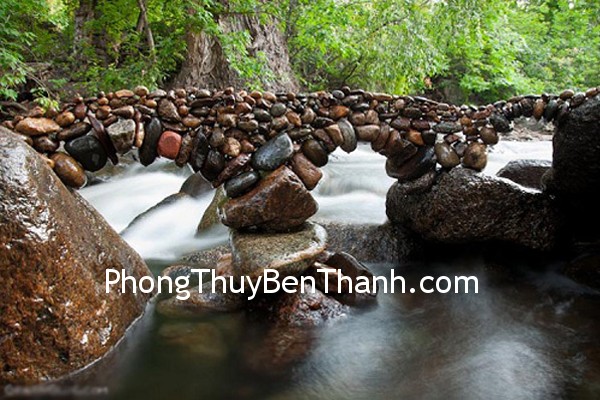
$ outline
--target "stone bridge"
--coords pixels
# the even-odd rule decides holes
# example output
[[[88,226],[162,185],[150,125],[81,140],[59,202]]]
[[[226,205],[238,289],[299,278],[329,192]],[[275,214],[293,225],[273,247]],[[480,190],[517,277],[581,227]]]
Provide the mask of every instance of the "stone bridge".
[[[345,87],[340,90],[307,94],[234,91],[233,87],[218,91],[194,88],[150,91],[141,85],[133,90],[121,90],[88,98],[77,97],[57,110],[27,109],[17,104],[0,114],[4,126],[18,133],[42,155],[65,184],[77,188],[86,184],[85,171],[98,171],[109,161],[118,163],[118,156],[137,148],[140,162],[146,167],[158,157],[174,160],[179,167],[189,164],[216,187],[223,185],[227,198],[220,206],[221,222],[234,229],[255,228],[270,231],[287,231],[299,226],[317,211],[317,204],[309,193],[318,183],[322,175],[320,168],[327,164],[329,154],[339,147],[349,153],[356,149],[358,141],[370,143],[372,150],[386,156],[386,173],[400,182],[416,180],[436,169],[436,164],[447,171],[459,165],[479,171],[487,165],[486,147],[498,143],[499,133],[511,131],[512,120],[521,117],[532,117],[549,121],[560,121],[572,110],[600,93],[600,88],[593,88],[584,93],[566,90],[559,95],[536,95],[518,96],[486,106],[455,106],[421,97],[401,96],[355,90]]]

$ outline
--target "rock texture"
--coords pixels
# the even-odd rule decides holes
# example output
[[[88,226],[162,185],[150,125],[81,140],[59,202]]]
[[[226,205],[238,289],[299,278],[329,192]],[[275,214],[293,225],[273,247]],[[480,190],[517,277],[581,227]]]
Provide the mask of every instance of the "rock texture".
[[[142,260],[85,200],[68,190],[36,152],[15,135],[2,130],[0,134],[0,251],[0,281],[3,285],[0,295],[0,383],[30,383],[56,378],[81,368],[101,357],[116,344],[130,325],[143,311],[149,295],[121,294],[117,289],[105,294],[105,268],[123,269],[137,278],[151,274]]]
[[[547,195],[522,188],[507,180],[491,177],[464,168],[456,168],[447,173],[442,173],[430,191],[422,193],[408,193],[404,185],[400,183],[395,183],[387,194],[386,211],[391,221],[406,227],[428,240],[449,243],[463,243],[487,241],[500,241],[513,243],[537,250],[550,250],[555,244],[560,224],[560,218],[555,206]]]
[[[571,226],[570,231],[583,240],[594,240],[600,237],[598,227],[600,223],[600,211],[598,207],[597,191],[600,186],[600,124],[600,97],[596,96],[564,116],[559,122],[553,140],[553,161],[552,168],[544,177],[544,183],[548,192],[556,196]]]
[[[509,179],[514,182],[526,187],[541,190],[542,188],[542,176],[551,168],[552,162],[545,160],[518,160],[510,162],[497,173],[497,176]]]
[[[262,229],[274,231],[287,231],[297,227],[317,212],[318,206],[316,202],[305,187],[301,180],[289,168],[282,166],[265,178],[253,189],[244,195],[228,201],[220,207],[221,222],[227,226],[236,229],[255,227]]]
[[[246,275],[252,278],[262,275],[265,269],[274,269],[279,272],[280,276],[297,275],[305,271],[325,249],[327,235],[325,230],[319,225],[307,222],[300,231],[288,233],[243,233],[236,231],[231,232],[230,240],[233,256],[233,269],[235,276]]]

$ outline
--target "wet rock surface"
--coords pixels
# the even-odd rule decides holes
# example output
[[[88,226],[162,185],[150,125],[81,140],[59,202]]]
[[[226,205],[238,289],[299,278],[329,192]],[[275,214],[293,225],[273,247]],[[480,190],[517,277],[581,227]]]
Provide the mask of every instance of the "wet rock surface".
[[[598,139],[600,135],[600,98],[596,96],[570,112],[559,121],[553,139],[553,160],[551,170],[546,173],[543,179],[547,192],[556,196],[571,225],[569,229],[574,235],[579,236],[587,240],[594,240],[600,237],[598,229],[600,222],[600,211],[597,206],[597,191],[600,186],[600,143]]]
[[[236,276],[245,275],[254,278],[263,275],[264,269],[273,269],[278,271],[281,276],[298,275],[305,271],[325,249],[327,236],[325,229],[315,223],[306,222],[298,231],[285,233],[246,233],[235,231],[231,231],[230,242],[233,255],[233,271]]]
[[[284,232],[295,228],[303,224],[308,218],[316,213],[318,206],[298,176],[293,173],[289,168],[282,166],[259,182],[251,191],[241,196],[227,201],[220,208],[221,221],[225,225],[235,229],[241,229],[254,227],[265,230]]]
[[[77,194],[70,192],[49,168],[40,156],[12,133],[0,129],[0,150],[2,161],[0,165],[0,276],[5,289],[0,292],[0,355],[3,364],[0,370],[0,383],[30,383],[59,377],[81,368],[101,357],[116,344],[133,321],[143,312],[149,295],[127,293],[122,295],[117,288],[105,294],[105,268],[123,269],[137,278],[151,275],[142,259],[119,236],[91,206]]]
[[[394,184],[387,195],[386,212],[392,222],[408,228],[428,240],[449,243],[462,243],[486,241],[503,241],[538,250],[550,250],[555,246],[561,222],[559,212],[549,196],[528,190],[507,181],[477,173],[467,169],[456,168],[451,171],[440,175],[430,191],[419,193],[409,193],[401,182]]]
[[[509,179],[514,182],[529,188],[541,190],[542,188],[542,176],[551,168],[552,162],[545,160],[518,160],[509,162],[506,166],[501,169],[496,175],[500,177]]]

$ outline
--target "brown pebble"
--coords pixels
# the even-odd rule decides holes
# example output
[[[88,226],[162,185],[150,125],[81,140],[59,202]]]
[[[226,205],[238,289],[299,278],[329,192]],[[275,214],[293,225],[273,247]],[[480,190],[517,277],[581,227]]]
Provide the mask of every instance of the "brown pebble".
[[[533,109],[533,117],[537,120],[541,119],[544,113],[545,109],[545,103],[542,99],[538,99],[534,104]]]
[[[55,120],[58,125],[64,128],[74,123],[75,119],[75,115],[72,112],[66,111],[56,116]]]
[[[564,100],[568,100],[569,99],[575,95],[575,93],[572,89],[568,89],[564,91],[559,95],[560,99]]]
[[[334,124],[329,126],[325,127],[325,131],[329,136],[335,145],[339,146],[343,144],[344,143],[344,139],[340,128],[338,124]]]
[[[125,89],[117,91],[114,94],[116,98],[122,99],[120,98],[127,98],[132,97],[136,94],[133,91]]]
[[[465,151],[465,153],[462,162],[463,166],[473,169],[477,171],[482,171],[486,167],[487,163],[487,156],[486,145],[478,142],[474,142],[469,144]]]
[[[291,161],[291,165],[292,169],[298,176],[302,181],[307,189],[310,190],[314,189],[322,177],[322,173],[320,169],[311,162],[304,154],[300,153],[296,153],[293,157]]]
[[[33,139],[33,146],[38,152],[45,153],[52,153],[56,151],[59,147],[59,143],[51,139],[47,136],[39,136],[34,138]]]
[[[181,168],[181,167],[185,166],[189,159],[191,153],[194,148],[195,144],[195,137],[188,134],[182,138],[182,141],[179,152],[175,160],[176,165]]]
[[[359,126],[355,128],[356,135],[358,140],[361,141],[372,142],[378,137],[380,129],[379,125],[366,125],[362,126]]]
[[[485,125],[487,126],[482,127],[480,131],[480,136],[482,140],[485,144],[492,145],[497,144],[499,140],[499,137],[496,131],[493,126],[489,125]]]
[[[223,146],[222,151],[224,154],[234,158],[240,155],[241,150],[241,146],[240,142],[236,139],[232,137],[228,137],[225,139],[225,143]]]
[[[331,108],[330,117],[336,120],[346,117],[349,114],[350,110],[348,107],[341,105],[335,105]]]
[[[385,146],[389,138],[389,137],[391,130],[389,125],[385,124],[384,124],[380,127],[380,131],[379,134],[375,140],[371,143],[371,148],[376,152],[380,152]]]
[[[54,170],[57,175],[65,185],[76,188],[82,187],[86,182],[86,176],[83,168],[75,159],[64,153],[61,152],[55,153],[49,158],[54,162]]]
[[[157,148],[158,154],[162,157],[174,160],[177,156],[181,147],[182,141],[182,137],[178,134],[172,131],[164,131],[159,139]]]
[[[412,143],[418,146],[424,146],[425,144],[422,137],[421,132],[418,131],[414,129],[410,129],[407,133],[406,135],[406,139]]]

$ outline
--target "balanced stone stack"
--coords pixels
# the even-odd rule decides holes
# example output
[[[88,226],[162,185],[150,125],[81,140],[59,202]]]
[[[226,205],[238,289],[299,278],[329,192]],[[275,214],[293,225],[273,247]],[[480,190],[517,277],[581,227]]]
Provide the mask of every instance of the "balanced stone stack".
[[[600,92],[598,87],[578,94],[568,89],[559,95],[535,95],[519,96],[485,106],[454,106],[420,97],[400,96],[343,88],[339,90],[306,94],[234,91],[233,87],[220,91],[193,88],[151,91],[141,86],[132,90],[121,90],[88,98],[78,97],[58,110],[27,109],[20,104],[0,114],[3,125],[21,134],[27,142],[44,155],[59,177],[69,186],[80,187],[86,183],[85,170],[94,172],[102,168],[109,161],[118,164],[118,155],[138,148],[140,163],[149,166],[158,156],[173,160],[179,167],[188,164],[218,187],[224,184],[227,200],[220,208],[222,222],[235,229],[257,228],[269,231],[285,231],[296,228],[317,211],[317,206],[309,193],[323,176],[319,168],[327,164],[329,154],[339,147],[348,153],[355,150],[358,142],[369,142],[373,150],[387,157],[386,173],[402,182],[417,180],[435,169],[437,164],[447,170],[459,165],[481,171],[487,164],[487,146],[498,142],[499,134],[511,130],[511,121],[522,116],[551,121],[563,119],[569,112]]]

